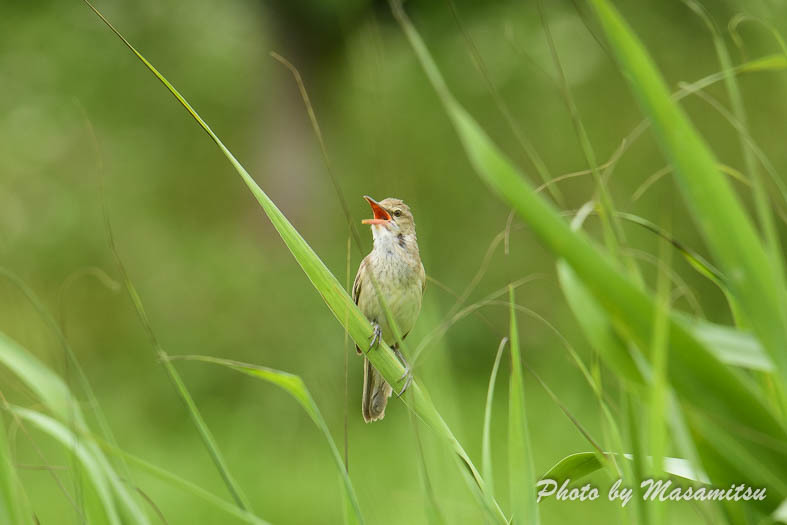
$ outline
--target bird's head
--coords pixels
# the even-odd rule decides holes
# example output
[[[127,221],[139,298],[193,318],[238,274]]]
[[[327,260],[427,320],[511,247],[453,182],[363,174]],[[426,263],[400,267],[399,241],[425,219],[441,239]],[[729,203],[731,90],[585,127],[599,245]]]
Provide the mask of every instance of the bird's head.
[[[378,202],[368,196],[364,196],[371,207],[374,215],[374,219],[364,219],[361,223],[371,225],[373,233],[376,237],[378,233],[388,233],[396,236],[400,235],[407,236],[415,236],[415,226],[413,216],[409,208],[402,200],[394,198],[387,198]]]

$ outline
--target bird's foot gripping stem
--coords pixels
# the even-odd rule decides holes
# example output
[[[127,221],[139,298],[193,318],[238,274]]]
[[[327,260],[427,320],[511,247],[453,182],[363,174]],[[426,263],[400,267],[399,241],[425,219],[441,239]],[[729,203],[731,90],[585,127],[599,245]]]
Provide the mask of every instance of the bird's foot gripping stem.
[[[380,326],[377,322],[372,322],[373,330],[372,336],[370,338],[370,344],[367,352],[372,350],[376,348],[379,344],[382,338],[382,330]]]
[[[404,366],[405,370],[404,374],[399,378],[397,382],[401,382],[404,381],[404,384],[399,392],[396,393],[397,398],[401,397],[409,387],[413,380],[413,375],[411,371],[410,367],[405,358],[403,354],[399,348],[398,344],[391,347],[394,353],[402,365]]]

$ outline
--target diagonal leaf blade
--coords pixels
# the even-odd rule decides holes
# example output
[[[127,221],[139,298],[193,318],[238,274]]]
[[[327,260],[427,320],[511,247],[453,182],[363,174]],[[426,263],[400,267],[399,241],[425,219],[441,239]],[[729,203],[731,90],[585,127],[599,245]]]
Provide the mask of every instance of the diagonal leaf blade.
[[[275,385],[289,393],[303,408],[326,439],[343,482],[346,494],[352,505],[358,523],[364,523],[359,503],[344,463],[322,415],[300,376],[269,368],[235,361],[206,356],[198,356],[172,356],[168,359],[180,359],[203,362],[223,366],[242,373],[265,381]]]
[[[2,418],[0,418],[0,523],[22,523],[26,524],[31,522],[32,513],[27,514],[27,516],[23,517],[27,512],[20,496],[19,489],[19,481],[13,464],[7,439],[5,427]]]
[[[759,236],[726,178],[717,169],[718,164],[712,153],[679,106],[672,99],[665,83],[649,55],[617,11],[607,0],[591,0],[612,49],[640,105],[651,120],[653,129],[662,149],[676,170],[676,179],[687,203],[712,252],[718,260],[728,280],[729,287],[739,302],[748,322],[771,356],[784,384],[787,385],[787,317],[783,275],[774,265],[760,240]]]
[[[67,422],[79,431],[85,431],[87,427],[84,417],[75,398],[63,380],[29,352],[0,331],[0,363],[9,369],[35,393],[56,419],[45,416],[31,416],[38,426],[60,440],[66,433],[71,436],[72,431],[62,425]],[[123,515],[132,516],[136,523],[147,524],[149,520],[136,501],[128,487],[119,481],[119,477],[101,451],[91,442],[79,443],[78,436],[73,435],[74,443],[67,443],[67,448],[89,463],[94,463],[101,469],[121,505],[120,509]],[[116,512],[113,499],[113,505],[108,511],[111,515]]]
[[[67,449],[71,450],[84,468],[100,499],[107,522],[113,525],[122,525],[122,521],[113,496],[113,489],[111,481],[107,478],[107,472],[99,461],[83,442],[79,440],[73,432],[54,419],[39,412],[19,407],[11,407],[12,411],[22,419],[31,423],[41,430],[54,438]]]
[[[260,205],[294,257],[336,318],[357,345],[365,348],[372,335],[372,326],[356,306],[339,282],[304,239],[207,124],[196,112],[186,100],[158,70],[121,35],[98,10],[85,0],[87,4],[128,48],[170,92],[209,136],[229,161]],[[506,518],[496,501],[490,495],[485,482],[465,451],[416,379],[409,386],[410,397],[402,398],[458,455],[459,463],[469,470],[471,479],[482,496],[482,500],[497,522],[506,524]],[[404,368],[385,342],[381,342],[376,351],[368,352],[366,356],[389,384],[395,384],[404,374]]]
[[[512,522],[531,525],[539,525],[539,515],[536,499],[534,472],[530,441],[527,428],[522,357],[519,345],[519,336],[516,315],[514,289],[509,284],[510,321],[511,375],[509,387],[509,432],[508,436],[509,444],[509,468],[511,499],[513,510]]]

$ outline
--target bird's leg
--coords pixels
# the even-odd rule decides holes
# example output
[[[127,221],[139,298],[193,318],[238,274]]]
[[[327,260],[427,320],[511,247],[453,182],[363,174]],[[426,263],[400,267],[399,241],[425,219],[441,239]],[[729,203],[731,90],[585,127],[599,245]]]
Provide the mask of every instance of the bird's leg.
[[[391,348],[396,356],[405,369],[404,374],[399,378],[398,382],[404,380],[404,384],[401,390],[396,394],[398,398],[402,396],[410,385],[413,379],[413,376],[411,372],[410,367],[399,347],[398,343]]]
[[[376,321],[372,321],[373,330],[373,334],[370,338],[370,344],[369,348],[367,352],[370,351],[378,346],[381,340],[382,336],[382,331],[380,326]]]

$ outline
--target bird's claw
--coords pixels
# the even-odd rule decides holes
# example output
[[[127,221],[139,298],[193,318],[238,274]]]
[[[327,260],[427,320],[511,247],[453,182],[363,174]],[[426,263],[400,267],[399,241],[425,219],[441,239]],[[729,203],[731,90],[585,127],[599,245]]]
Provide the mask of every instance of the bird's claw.
[[[413,375],[408,367],[406,367],[404,374],[397,380],[397,384],[403,380],[404,380],[404,384],[400,391],[396,393],[397,398],[400,398],[406,391],[409,387],[413,380]]]
[[[405,370],[404,374],[397,380],[397,383],[402,382],[404,379],[404,384],[401,390],[396,394],[397,398],[401,397],[405,392],[410,385],[413,380],[413,376],[409,365],[404,355],[400,349],[398,344],[395,344],[392,348],[393,352],[404,368]]]
[[[369,348],[367,352],[377,347],[382,338],[382,331],[380,325],[377,323],[373,323],[373,332],[370,338],[370,343]]]

